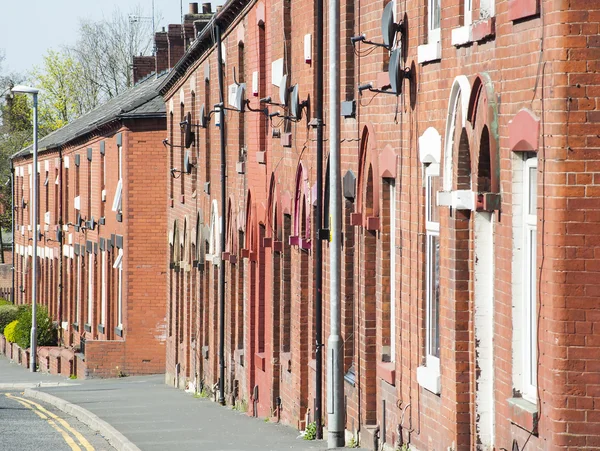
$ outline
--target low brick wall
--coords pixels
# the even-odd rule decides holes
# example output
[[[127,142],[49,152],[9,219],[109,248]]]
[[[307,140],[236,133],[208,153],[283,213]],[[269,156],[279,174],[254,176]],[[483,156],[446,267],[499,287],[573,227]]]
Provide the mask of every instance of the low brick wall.
[[[119,377],[124,375],[123,370],[126,364],[125,341],[105,341],[95,340],[86,342],[85,363],[86,369],[85,378],[104,378]]]

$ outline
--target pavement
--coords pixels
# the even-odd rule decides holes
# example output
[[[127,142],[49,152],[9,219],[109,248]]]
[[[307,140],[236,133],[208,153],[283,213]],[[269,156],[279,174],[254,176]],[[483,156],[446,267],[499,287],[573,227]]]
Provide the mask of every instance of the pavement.
[[[7,389],[10,384],[25,388],[25,396],[46,402],[75,417],[102,435],[118,450],[163,451],[170,448],[180,451],[193,450],[209,451],[214,450],[244,451],[251,450],[272,451],[295,450],[327,450],[327,441],[309,441],[299,438],[299,432],[293,428],[255,418],[205,399],[165,385],[163,375],[127,377],[116,379],[94,380],[71,380],[45,374],[33,373],[8,361],[5,356],[0,356],[0,389]]]

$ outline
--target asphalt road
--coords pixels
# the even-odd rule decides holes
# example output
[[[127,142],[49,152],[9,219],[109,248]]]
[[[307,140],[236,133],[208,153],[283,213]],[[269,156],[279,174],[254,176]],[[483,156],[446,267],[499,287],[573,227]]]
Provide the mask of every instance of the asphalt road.
[[[74,418],[67,415],[53,407],[43,403],[26,398],[19,391],[0,391],[0,451],[110,451],[114,450],[105,439]]]

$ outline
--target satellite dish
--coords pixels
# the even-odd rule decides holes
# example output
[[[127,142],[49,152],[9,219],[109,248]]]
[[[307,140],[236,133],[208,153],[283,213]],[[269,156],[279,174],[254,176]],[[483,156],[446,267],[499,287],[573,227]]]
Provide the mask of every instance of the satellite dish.
[[[389,71],[388,71],[391,89],[396,95],[400,95],[402,91],[402,83],[404,76],[404,72],[401,66],[402,60],[401,49],[397,48],[391,52],[389,63]]]
[[[238,111],[243,112],[245,103],[244,100],[245,87],[245,83],[241,83],[243,84],[238,84],[237,89],[235,94],[234,105],[234,106]]]
[[[291,91],[290,102],[290,114],[293,118],[300,119],[301,113],[301,109],[299,105],[299,91],[298,84],[295,84]]]
[[[195,134],[192,130],[192,125],[191,121],[192,121],[190,112],[189,111],[186,117],[184,133],[185,143],[185,148],[189,148],[194,142],[195,138]]]
[[[394,44],[395,36],[399,28],[397,24],[394,21],[394,2],[390,1],[385,7],[383,12],[381,25],[382,31],[382,35],[384,44],[387,48],[391,48]]]
[[[207,118],[205,112],[205,106],[206,105],[202,104],[200,110],[200,121],[199,126],[202,128],[206,128],[207,124]]]
[[[280,82],[279,91],[280,103],[285,106],[287,106],[288,88],[288,77],[287,75],[283,75]]]
[[[190,160],[190,152],[188,151],[185,152],[184,161],[184,172],[187,174],[191,173],[191,168],[192,166]]]

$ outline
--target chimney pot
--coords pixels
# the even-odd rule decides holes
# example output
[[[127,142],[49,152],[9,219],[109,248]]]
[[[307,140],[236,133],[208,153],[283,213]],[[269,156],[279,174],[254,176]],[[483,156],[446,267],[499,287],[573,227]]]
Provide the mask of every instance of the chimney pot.
[[[194,3],[189,3],[189,13],[192,14],[198,14],[198,3],[196,2],[192,2]]]
[[[211,7],[211,3],[209,2],[207,3],[203,3],[202,6],[202,13],[205,14],[209,14],[212,12]]]
[[[216,13],[220,13],[218,12],[222,9],[222,5],[220,5],[216,7]]]

